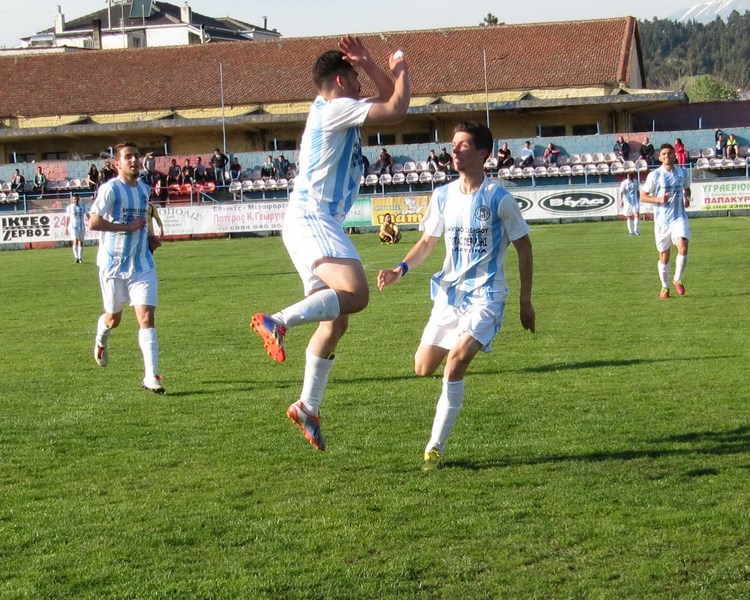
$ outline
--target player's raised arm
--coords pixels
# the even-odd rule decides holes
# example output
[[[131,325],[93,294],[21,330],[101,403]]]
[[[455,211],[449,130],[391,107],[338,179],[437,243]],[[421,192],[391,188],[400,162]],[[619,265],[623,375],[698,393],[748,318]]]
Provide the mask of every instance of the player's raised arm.
[[[382,291],[387,286],[400,280],[410,269],[415,268],[423,262],[431,254],[435,247],[439,238],[424,234],[421,238],[412,248],[398,265],[392,269],[378,271],[377,284],[379,290]]]

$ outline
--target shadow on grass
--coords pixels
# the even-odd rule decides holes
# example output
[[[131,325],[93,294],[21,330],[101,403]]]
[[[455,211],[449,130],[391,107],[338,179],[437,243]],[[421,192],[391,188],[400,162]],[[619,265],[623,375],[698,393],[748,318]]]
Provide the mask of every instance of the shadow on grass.
[[[665,362],[692,361],[702,361],[710,359],[714,360],[719,359],[737,358],[739,355],[729,355],[717,356],[698,357],[694,356],[688,357],[680,357],[649,359],[595,360],[585,361],[570,363],[561,362],[533,367],[528,367],[516,370],[513,372],[522,373],[542,373],[559,371],[606,367],[618,367],[660,363]]]
[[[625,461],[673,456],[682,456],[694,454],[724,455],[750,453],[750,426],[744,426],[732,430],[695,432],[644,441],[655,446],[645,448],[641,450],[607,451],[578,454],[545,455],[537,457],[519,458],[491,458],[484,460],[447,460],[444,464],[444,468],[459,468],[476,471],[491,468],[530,465],[550,464],[566,462],[586,462]],[[685,473],[689,477],[693,477],[717,473],[716,469],[702,469]],[[687,447],[674,448],[658,446],[680,444]]]

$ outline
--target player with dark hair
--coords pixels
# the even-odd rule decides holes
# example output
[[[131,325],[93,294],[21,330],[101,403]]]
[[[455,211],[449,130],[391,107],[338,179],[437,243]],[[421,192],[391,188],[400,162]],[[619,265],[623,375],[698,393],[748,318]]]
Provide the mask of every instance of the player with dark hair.
[[[434,305],[415,357],[415,373],[420,376],[431,376],[444,361],[442,393],[438,401],[430,439],[424,451],[422,469],[427,472],[436,469],[441,462],[447,442],[461,409],[464,397],[464,379],[469,366],[478,352],[491,350],[490,344],[502,325],[507,289],[504,270],[505,249],[512,243],[517,252],[520,278],[520,318],[523,327],[533,332],[535,328],[535,314],[532,302],[533,253],[528,228],[513,196],[497,183],[484,175],[483,166],[493,150],[492,132],[485,126],[475,122],[462,122],[455,127],[452,143],[452,159],[459,178],[447,185],[436,188],[420,225],[423,236],[394,269],[379,271],[377,282],[380,290],[396,282],[427,259],[443,236],[446,249],[442,270],[432,277],[431,292]]]
[[[300,400],[288,406],[287,415],[303,432],[310,443],[318,450],[325,450],[325,443],[320,429],[319,410],[338,343],[348,327],[349,315],[363,310],[369,302],[369,289],[366,276],[357,252],[341,225],[357,196],[363,168],[360,126],[396,124],[405,118],[410,98],[410,84],[407,66],[401,51],[394,52],[388,59],[388,66],[395,79],[391,79],[373,60],[369,52],[358,38],[347,36],[338,41],[339,50],[327,51],[316,60],[311,73],[319,94],[312,104],[301,143],[298,172],[290,198],[282,230],[284,243],[303,282],[305,299],[271,315],[260,313],[252,316],[251,327],[263,340],[267,352],[276,361],[283,362],[285,358],[284,336],[290,328],[310,323],[319,323],[307,346],[305,372]],[[361,100],[358,69],[363,71],[375,85],[379,96]]]

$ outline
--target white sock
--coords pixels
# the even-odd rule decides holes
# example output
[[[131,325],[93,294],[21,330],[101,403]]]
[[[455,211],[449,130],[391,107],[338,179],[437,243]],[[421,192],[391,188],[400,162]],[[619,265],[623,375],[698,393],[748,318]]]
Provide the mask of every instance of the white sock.
[[[307,350],[303,386],[300,397],[307,411],[314,415],[318,415],[324,392],[326,388],[329,374],[334,362],[333,358],[328,359],[319,357]]]
[[[659,276],[663,287],[668,289],[670,285],[670,267],[668,263],[666,264],[661,263],[661,261],[658,261],[657,266]]]
[[[331,289],[325,289],[308,296],[303,300],[270,316],[276,321],[288,329],[303,324],[333,320],[340,315],[340,307],[336,292]]]
[[[97,324],[96,342],[99,346],[106,347],[112,330],[106,327],[105,320],[105,316],[103,313],[99,318]]]
[[[678,254],[676,259],[675,270],[675,281],[681,281],[685,269],[687,264],[688,259],[687,255]]]
[[[639,233],[639,216],[638,218],[637,216],[633,218],[633,228],[635,233]]]
[[[139,345],[143,355],[145,376],[155,376],[158,372],[158,354],[159,350],[156,332],[156,328],[148,328],[144,329],[139,329],[138,337]]]
[[[78,260],[78,248],[76,245],[72,245],[71,247],[73,255],[74,255],[74,259]]]
[[[443,380],[443,390],[437,404],[430,440],[425,449],[426,452],[434,448],[442,452],[449,437],[459,414],[461,410],[464,394],[464,380],[454,382]]]
[[[634,233],[633,221],[633,217],[627,217],[627,227],[628,231],[630,234]]]

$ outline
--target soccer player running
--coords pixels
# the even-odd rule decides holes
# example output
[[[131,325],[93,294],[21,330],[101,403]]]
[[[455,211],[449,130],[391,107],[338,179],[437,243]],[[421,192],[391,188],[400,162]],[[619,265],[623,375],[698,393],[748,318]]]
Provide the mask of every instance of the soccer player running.
[[[287,415],[302,431],[310,443],[318,450],[324,450],[326,446],[320,427],[319,411],[337,345],[347,328],[350,314],[363,310],[369,302],[369,288],[361,261],[351,241],[345,234],[342,224],[358,193],[363,167],[360,126],[365,125],[396,124],[405,118],[410,98],[410,80],[403,52],[396,51],[388,58],[388,66],[394,77],[394,81],[373,60],[368,50],[357,37],[345,36],[338,42],[339,50],[323,53],[315,63],[311,72],[319,94],[312,104],[301,143],[298,174],[290,198],[282,230],[283,241],[303,282],[305,299],[271,315],[260,313],[252,316],[252,329],[262,337],[267,353],[279,363],[285,360],[284,336],[290,328],[310,323],[318,325],[307,346],[305,372],[300,400],[288,406]],[[378,97],[361,100],[357,68],[363,70],[377,88]]]
[[[446,444],[461,409],[464,397],[464,379],[470,363],[479,351],[490,352],[491,343],[501,326],[508,292],[504,271],[505,251],[511,242],[517,251],[520,280],[520,316],[522,327],[535,332],[535,313],[532,303],[533,256],[529,230],[512,195],[497,183],[484,176],[483,165],[492,152],[493,138],[487,126],[474,122],[462,122],[455,127],[452,143],[453,164],[459,175],[458,179],[435,190],[420,225],[423,236],[394,269],[379,271],[377,283],[380,290],[398,281],[427,258],[435,248],[440,237],[444,237],[446,255],[442,269],[432,277],[431,292],[434,305],[415,356],[415,374],[429,377],[445,359],[442,389],[437,405],[430,439],[424,451],[422,471],[431,471],[437,468],[442,460]]]
[[[85,222],[88,218],[85,205],[80,202],[80,197],[77,193],[72,196],[72,202],[66,207],[66,211],[64,224],[65,228],[65,233],[70,236],[71,242],[71,246],[75,261],[78,264],[82,263],[83,249],[83,244],[85,237]]]
[[[676,157],[673,146],[669,144],[663,144],[660,148],[658,156],[661,166],[648,174],[646,181],[641,188],[640,197],[641,202],[654,204],[654,225],[655,239],[659,257],[657,265],[658,273],[661,283],[659,298],[668,300],[670,293],[670,252],[672,244],[677,247],[678,253],[675,263],[675,276],[672,283],[678,295],[685,295],[685,289],[682,279],[687,263],[690,231],[686,209],[690,204],[691,194],[689,176],[685,169],[676,165]]]
[[[166,392],[157,369],[159,350],[155,325],[155,315],[158,293],[158,283],[153,256],[149,249],[149,236],[146,218],[150,187],[139,178],[140,160],[138,148],[131,141],[116,145],[114,158],[118,175],[101,185],[90,211],[90,229],[101,232],[97,260],[104,310],[98,321],[94,349],[94,358],[98,365],[105,367],[108,363],[108,344],[112,330],[120,325],[124,305],[127,301],[133,306],[139,327],[138,339],[144,362],[145,371],[142,388],[160,394]]]
[[[635,173],[630,172],[622,182],[619,189],[619,199],[622,212],[626,217],[628,233],[631,235],[639,236],[640,209],[639,184]]]

